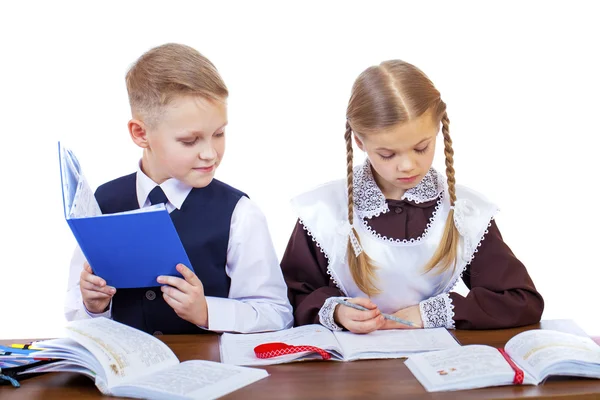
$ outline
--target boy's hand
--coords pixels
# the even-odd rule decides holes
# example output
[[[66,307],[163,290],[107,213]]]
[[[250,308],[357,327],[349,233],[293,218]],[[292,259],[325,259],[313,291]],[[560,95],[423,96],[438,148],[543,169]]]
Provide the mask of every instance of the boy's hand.
[[[84,262],[83,269],[80,276],[80,288],[84,305],[89,312],[97,314],[106,311],[113,296],[116,292],[115,287],[107,286],[105,280],[93,274],[93,272],[88,262]]]
[[[360,305],[370,310],[367,311],[363,311],[339,304],[336,307],[334,313],[334,319],[337,324],[342,326],[354,333],[369,333],[381,328],[385,322],[385,321],[378,308],[371,300],[364,298],[354,298],[347,301],[349,302]]]
[[[380,329],[416,329],[423,328],[423,322],[421,317],[419,305],[414,305],[400,310],[393,314],[391,314],[401,319],[412,322],[417,326],[410,326],[406,325],[393,321],[389,320],[385,320],[385,322]]]
[[[172,276],[158,276],[157,282],[168,286],[162,286],[163,297],[167,303],[174,309],[178,316],[196,325],[204,327],[208,327],[208,311],[202,283],[196,275],[188,268],[182,264],[177,264],[177,270],[185,279]]]

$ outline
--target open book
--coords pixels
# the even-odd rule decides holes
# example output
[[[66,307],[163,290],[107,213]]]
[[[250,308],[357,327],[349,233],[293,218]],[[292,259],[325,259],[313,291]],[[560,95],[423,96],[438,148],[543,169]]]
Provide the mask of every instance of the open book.
[[[193,269],[185,250],[164,204],[119,213],[103,215],[92,191],[82,172],[81,167],[73,152],[59,142],[59,156],[64,212],[65,218],[81,249],[95,274],[101,277],[111,286],[118,288],[130,288],[159,286],[155,279],[160,275],[182,276],[176,269],[176,264],[181,263]]]
[[[401,358],[420,352],[461,347],[445,328],[410,330],[383,330],[361,335],[345,331],[331,331],[321,325],[307,325],[276,332],[249,334],[238,334],[224,333],[220,340],[221,361],[228,364],[241,365],[264,365],[323,358],[320,354],[309,347],[325,351],[333,360],[342,361],[349,361],[365,359]],[[299,346],[291,349],[292,354],[283,354],[267,358],[258,358],[255,347],[269,343],[284,343],[291,346]]]
[[[31,354],[35,357],[55,358],[59,361],[28,369],[22,373],[56,372],[62,371],[79,373],[90,377],[103,394],[116,396],[153,399],[215,399],[268,376],[266,370],[226,365],[217,362],[196,360],[180,363],[174,353],[160,340],[146,333],[103,317],[69,322],[67,326],[67,338],[49,340],[35,343],[35,347],[40,347],[46,349]]]
[[[537,385],[552,375],[577,376],[581,377],[600,378],[600,347],[589,338],[566,333],[548,330],[530,330],[516,335],[507,342],[504,351],[515,366],[513,367],[498,349],[483,345],[470,345],[459,348],[416,355],[408,359],[405,364],[428,392],[470,389],[492,386],[511,385],[517,383],[516,371],[523,371],[523,384]]]

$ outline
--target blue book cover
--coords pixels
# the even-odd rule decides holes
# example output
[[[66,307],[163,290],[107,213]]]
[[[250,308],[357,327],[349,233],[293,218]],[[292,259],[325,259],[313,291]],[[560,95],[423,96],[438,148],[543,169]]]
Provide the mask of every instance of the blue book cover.
[[[116,288],[131,288],[159,286],[156,279],[159,275],[181,276],[176,270],[176,264],[181,263],[192,269],[191,264],[166,208],[163,204],[115,214],[102,214],[94,195],[83,174],[79,162],[73,153],[59,142],[59,155],[62,191],[65,218],[82,251],[95,274],[106,280],[107,284]]]

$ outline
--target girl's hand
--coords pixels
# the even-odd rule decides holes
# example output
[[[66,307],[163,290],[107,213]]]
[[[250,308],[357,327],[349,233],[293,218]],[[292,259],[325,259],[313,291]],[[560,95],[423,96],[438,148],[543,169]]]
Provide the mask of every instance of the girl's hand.
[[[355,304],[360,305],[368,309],[368,311],[363,311],[359,310],[339,304],[336,307],[334,313],[334,319],[337,324],[342,326],[351,332],[356,333],[369,333],[382,328],[385,321],[377,307],[371,300],[364,298],[354,298],[347,301]]]

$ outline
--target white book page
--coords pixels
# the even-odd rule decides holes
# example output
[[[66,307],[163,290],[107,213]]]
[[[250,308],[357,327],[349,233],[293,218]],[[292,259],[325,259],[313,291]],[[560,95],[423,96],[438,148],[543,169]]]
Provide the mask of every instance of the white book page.
[[[120,323],[104,318],[91,319],[72,321],[67,326],[67,335],[78,342],[93,354],[103,367],[107,386],[111,388],[142,375],[150,374],[173,365],[177,365],[179,361],[173,352],[164,343],[148,334]]]
[[[492,347],[481,345],[470,345],[454,349],[417,354],[409,357],[405,364],[428,391],[453,390],[468,389],[480,387],[508,385],[512,384],[515,372],[498,350]]]
[[[447,330],[443,328],[430,329],[382,330],[372,332],[368,334],[356,334],[346,331],[337,331],[333,333],[339,343],[345,360],[351,360],[361,358],[382,358],[401,357],[412,353],[461,347]]]
[[[44,358],[56,358],[65,360],[72,364],[81,366],[89,370],[96,375],[103,377],[104,373],[104,369],[97,359],[84,347],[72,339],[68,338],[60,338],[36,343],[36,345],[45,350],[34,353],[34,356]],[[51,366],[62,365],[59,363],[52,363]]]
[[[300,353],[267,359],[263,359],[257,358],[254,352],[254,348],[259,345],[267,343],[280,342],[290,345],[308,345],[318,347],[322,349],[340,354],[341,351],[332,333],[326,328],[320,325],[312,324],[275,332],[248,334],[238,334],[224,333],[220,339],[221,360],[223,363],[237,365],[267,365],[288,362],[298,359],[307,354],[305,353]],[[319,355],[315,355],[311,358],[321,358]]]
[[[92,190],[82,174],[81,176],[77,191],[69,214],[69,218],[77,218],[97,216],[102,214],[102,213]]]
[[[182,363],[151,375],[145,376],[127,384],[113,389],[112,394],[119,396],[140,396],[146,398],[161,399],[176,399],[180,398],[193,399],[214,399],[225,395],[254,382],[268,376],[266,370],[234,366],[208,361],[193,360]]]
[[[79,163],[74,154],[68,149],[61,145],[60,150],[62,173],[64,204],[67,218],[77,218],[94,216],[102,214],[93,192],[83,174]]]
[[[523,369],[536,376],[539,381],[545,379],[546,372],[550,367],[560,362],[573,361],[583,363],[600,364],[600,347],[588,337],[579,336],[562,332],[547,330],[531,330],[519,334],[509,340],[505,347],[506,351],[517,364]]]

